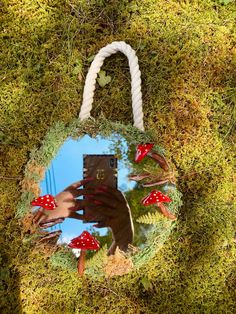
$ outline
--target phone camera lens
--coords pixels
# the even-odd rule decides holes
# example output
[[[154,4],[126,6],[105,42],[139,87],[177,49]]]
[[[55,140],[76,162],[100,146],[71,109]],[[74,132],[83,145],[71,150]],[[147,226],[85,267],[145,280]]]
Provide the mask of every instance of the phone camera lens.
[[[111,158],[110,161],[110,167],[113,168],[114,168],[115,164],[115,162],[114,158]]]

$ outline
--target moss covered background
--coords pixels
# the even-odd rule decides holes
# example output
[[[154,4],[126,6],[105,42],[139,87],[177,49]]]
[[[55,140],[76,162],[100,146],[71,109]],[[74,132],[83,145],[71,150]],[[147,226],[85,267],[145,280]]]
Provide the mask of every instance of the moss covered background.
[[[0,159],[1,163],[0,184],[0,246],[1,250],[0,291],[0,309],[1,313],[156,313],[236,313],[236,251],[233,239],[236,227],[236,219],[234,201],[235,132],[236,80],[236,33],[235,28],[236,8],[235,1],[218,0],[192,1],[144,1],[114,0],[107,1],[45,0],[1,0],[0,5],[0,23],[1,27],[0,56],[1,85],[0,92],[1,105],[0,118]],[[163,247],[145,267],[122,277],[94,281],[87,277],[81,282],[76,273],[53,266],[46,255],[32,248],[28,242],[24,241],[20,222],[15,217],[16,207],[21,195],[20,183],[23,178],[25,166],[33,148],[39,147],[49,128],[57,121],[69,122],[78,115],[85,76],[92,59],[99,49],[114,40],[124,40],[136,50],[140,62],[146,129],[154,129],[157,142],[169,152],[178,171],[178,186],[184,196],[177,227]],[[93,114],[96,118],[102,110],[106,118],[127,123],[132,121],[128,63],[124,56],[117,54],[106,60],[103,69],[113,80],[103,88],[97,87]]]

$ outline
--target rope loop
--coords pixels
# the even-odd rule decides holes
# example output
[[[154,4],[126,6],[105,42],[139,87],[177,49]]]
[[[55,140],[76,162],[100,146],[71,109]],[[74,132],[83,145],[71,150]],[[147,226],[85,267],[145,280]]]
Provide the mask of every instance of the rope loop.
[[[126,55],[128,59],[131,76],[131,83],[132,105],[134,124],[134,126],[144,132],[143,115],[142,104],[141,81],[141,73],[139,69],[138,60],[135,51],[131,47],[131,46],[122,41],[115,41],[100,49],[92,62],[86,77],[84,89],[83,94],[83,98],[82,105],[80,111],[79,118],[82,120],[89,118],[92,107],[93,100],[96,83],[96,79],[106,57],[108,57],[117,52],[121,52]]]

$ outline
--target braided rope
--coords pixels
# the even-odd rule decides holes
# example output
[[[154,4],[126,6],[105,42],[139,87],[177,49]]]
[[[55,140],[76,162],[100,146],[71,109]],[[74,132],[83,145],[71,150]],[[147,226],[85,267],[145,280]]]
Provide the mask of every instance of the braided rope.
[[[119,41],[109,44],[106,46],[99,50],[92,63],[86,77],[83,95],[83,100],[82,105],[80,111],[79,118],[82,120],[89,118],[92,107],[97,76],[104,62],[105,58],[119,51],[123,53],[127,56],[129,64],[131,76],[132,107],[133,111],[134,126],[144,131],[143,118],[142,104],[141,81],[141,73],[139,69],[138,60],[134,50],[131,47],[131,46],[122,41],[118,42]]]

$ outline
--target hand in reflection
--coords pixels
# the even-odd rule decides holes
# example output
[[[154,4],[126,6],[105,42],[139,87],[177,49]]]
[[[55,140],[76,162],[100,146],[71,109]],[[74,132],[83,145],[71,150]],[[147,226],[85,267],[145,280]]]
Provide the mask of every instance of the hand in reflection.
[[[65,218],[72,218],[81,220],[85,220],[88,222],[96,221],[98,223],[93,226],[98,228],[109,227],[112,231],[113,241],[108,253],[113,254],[118,246],[120,250],[126,251],[128,248],[128,244],[131,244],[133,239],[133,225],[130,208],[123,194],[118,190],[104,185],[96,188],[86,187],[86,186],[92,179],[86,179],[78,182],[74,183],[55,196],[57,207],[53,210],[48,210],[41,208],[34,214],[34,223],[38,224],[40,228],[46,228],[54,225],[58,223],[63,222]],[[76,198],[82,195],[85,196],[86,200],[80,200]],[[85,216],[76,212],[85,209]],[[84,190],[79,188],[84,185]]]
[[[55,199],[57,207],[53,210],[48,210],[41,207],[34,216],[34,223],[38,224],[40,227],[45,228],[49,227],[61,222],[66,218],[82,219],[81,220],[86,218],[85,216],[75,212],[81,210],[86,206],[90,204],[88,200],[81,200],[75,199],[80,196],[89,194],[89,192],[86,188],[84,189],[78,189],[82,186],[86,186],[87,183],[91,181],[91,179],[85,179],[72,184],[63,191],[56,195]]]
[[[107,227],[111,228],[113,237],[113,241],[108,253],[113,254],[118,246],[120,250],[125,251],[128,249],[128,245],[132,243],[134,231],[132,218],[130,209],[126,199],[124,195],[120,191],[110,187],[104,185],[92,191],[93,196],[88,198],[93,201],[94,205],[90,205],[90,209],[91,217],[89,217],[89,221],[95,220],[99,222],[93,226],[100,228]]]

